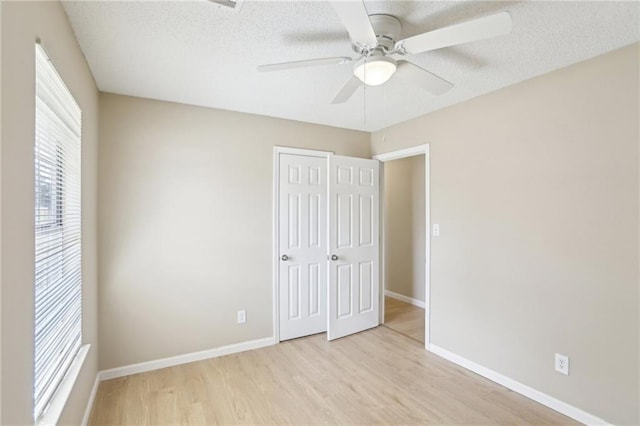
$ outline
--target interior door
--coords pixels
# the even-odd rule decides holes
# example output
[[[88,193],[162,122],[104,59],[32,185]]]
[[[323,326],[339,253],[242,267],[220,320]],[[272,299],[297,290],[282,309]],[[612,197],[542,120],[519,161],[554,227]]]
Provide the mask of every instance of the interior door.
[[[279,286],[280,341],[327,331],[326,285],[327,281],[327,240],[326,236],[327,216],[327,158],[309,156],[281,154],[279,162]]]
[[[339,156],[330,156],[329,163],[329,252],[330,253],[328,295],[328,339],[331,340],[378,326],[379,322],[379,161]]]

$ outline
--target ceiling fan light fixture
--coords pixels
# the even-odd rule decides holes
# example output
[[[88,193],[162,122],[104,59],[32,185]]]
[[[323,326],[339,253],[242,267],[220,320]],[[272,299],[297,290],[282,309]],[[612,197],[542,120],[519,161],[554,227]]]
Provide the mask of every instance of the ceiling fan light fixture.
[[[377,86],[382,84],[389,80],[396,70],[396,61],[390,57],[380,56],[374,56],[376,57],[362,58],[354,67],[354,75],[365,84],[371,86]]]

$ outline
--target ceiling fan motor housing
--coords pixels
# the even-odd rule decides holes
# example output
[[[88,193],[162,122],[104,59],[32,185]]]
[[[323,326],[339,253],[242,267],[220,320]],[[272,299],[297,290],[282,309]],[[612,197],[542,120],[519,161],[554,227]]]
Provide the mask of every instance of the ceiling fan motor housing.
[[[401,24],[399,20],[393,16],[384,14],[376,14],[368,16],[375,33],[378,45],[374,48],[366,46],[364,47],[358,47],[354,45],[354,50],[359,53],[365,56],[368,56],[377,50],[385,54],[393,49],[397,40],[399,39],[401,31]]]

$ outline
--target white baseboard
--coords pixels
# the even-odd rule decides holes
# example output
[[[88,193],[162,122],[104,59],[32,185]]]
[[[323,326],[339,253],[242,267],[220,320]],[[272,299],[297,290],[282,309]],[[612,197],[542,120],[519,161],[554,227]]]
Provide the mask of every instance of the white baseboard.
[[[89,421],[92,409],[97,392],[99,385],[100,381],[99,376],[99,372],[96,376],[93,387],[90,394],[81,423],[82,426],[87,426]]]
[[[386,296],[417,306],[424,309],[425,307],[425,302],[397,293],[393,292],[389,290],[385,290],[385,296]]]
[[[166,358],[140,363],[99,371],[98,376],[100,381],[146,372],[159,369],[188,363],[250,350],[273,345],[276,343],[274,336],[230,345],[203,351],[195,352]]]
[[[591,414],[523,384],[503,375],[431,343],[428,349],[433,353],[480,375],[539,403],[587,425],[610,425],[609,423]]]

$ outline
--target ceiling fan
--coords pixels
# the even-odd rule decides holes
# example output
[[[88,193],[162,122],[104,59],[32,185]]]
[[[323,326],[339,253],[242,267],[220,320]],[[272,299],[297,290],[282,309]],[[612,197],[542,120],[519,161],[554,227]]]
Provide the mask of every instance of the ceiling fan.
[[[485,39],[510,33],[512,25],[511,17],[508,11],[423,33],[400,40],[401,24],[397,18],[391,15],[379,14],[369,15],[362,1],[353,1],[335,0],[330,2],[349,34],[354,52],[359,55],[353,67],[353,75],[340,89],[331,103],[336,104],[347,102],[361,84],[375,86],[383,84],[394,75],[435,95],[439,95],[452,88],[453,84],[407,61],[408,56],[451,46]],[[323,65],[344,64],[353,61],[352,57],[333,57],[280,63],[259,66],[258,70],[264,72]]]

